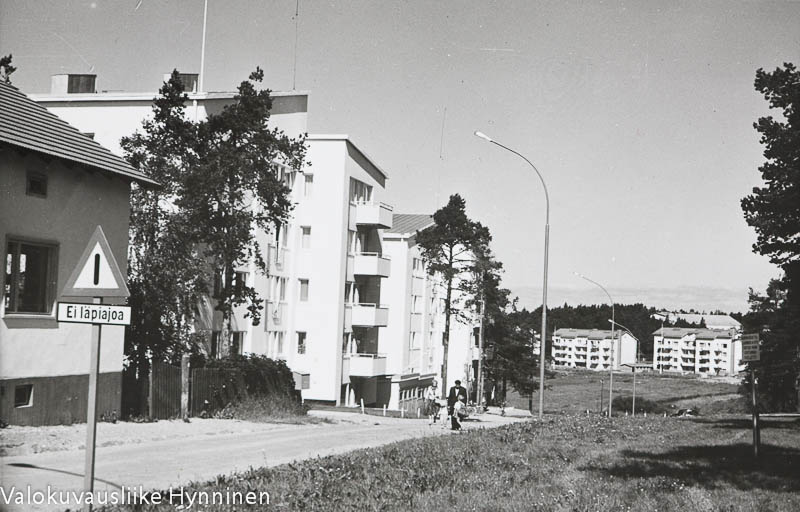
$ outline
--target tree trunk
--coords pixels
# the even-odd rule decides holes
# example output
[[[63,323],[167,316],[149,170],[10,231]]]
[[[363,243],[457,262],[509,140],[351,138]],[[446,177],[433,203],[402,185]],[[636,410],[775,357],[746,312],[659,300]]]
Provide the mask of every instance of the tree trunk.
[[[445,303],[445,327],[443,335],[443,358],[441,371],[442,383],[442,398],[446,400],[448,391],[447,386],[447,370],[448,364],[449,342],[451,310],[452,286],[452,279],[449,279],[447,283],[447,289]]]

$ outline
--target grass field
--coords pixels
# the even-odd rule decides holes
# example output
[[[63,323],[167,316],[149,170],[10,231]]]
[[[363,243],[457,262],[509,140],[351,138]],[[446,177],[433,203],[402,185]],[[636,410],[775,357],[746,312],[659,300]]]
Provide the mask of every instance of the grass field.
[[[554,382],[547,399],[549,413],[542,422],[530,421],[488,430],[474,430],[448,436],[423,438],[345,454],[227,476],[191,487],[191,491],[269,491],[270,506],[282,510],[344,510],[575,511],[615,510],[626,511],[762,511],[793,512],[800,509],[800,418],[764,418],[760,458],[752,456],[750,420],[746,415],[722,415],[693,418],[677,418],[660,416],[603,418],[596,413],[574,412],[591,408],[595,384],[591,375],[569,374]],[[649,399],[672,404],[695,401],[706,404],[735,392],[735,385],[658,377],[642,385]],[[174,510],[174,503],[159,506],[111,510]],[[209,510],[243,510],[241,505],[204,507]]]
[[[734,384],[729,380],[704,379],[687,376],[664,375],[649,372],[636,374],[636,399],[646,399],[661,404],[667,409],[675,409],[692,407],[702,411],[723,410],[728,409],[732,412],[743,412],[743,406],[739,402],[737,394],[738,384]],[[600,408],[602,388],[602,398],[603,408],[607,408],[609,374],[590,371],[556,371],[546,380],[545,399],[545,413],[581,413],[587,410],[598,412]],[[633,394],[633,377],[631,373],[614,373],[614,397]],[[528,409],[529,399],[511,391],[508,397],[508,405],[523,409]],[[538,410],[538,393],[533,393],[534,407]],[[727,407],[718,407],[723,404]]]

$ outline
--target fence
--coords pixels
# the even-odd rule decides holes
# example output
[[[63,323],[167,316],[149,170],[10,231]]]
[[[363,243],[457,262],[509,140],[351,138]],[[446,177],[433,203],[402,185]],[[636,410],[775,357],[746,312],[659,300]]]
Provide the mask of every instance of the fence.
[[[149,375],[138,378],[126,374],[123,383],[123,414],[130,416],[148,417],[152,419],[168,419],[181,417],[182,376],[180,367],[157,361],[153,361]],[[190,369],[188,383],[188,411],[190,416],[199,416],[203,411],[212,414],[229,404],[247,396],[247,388],[243,373],[236,369],[202,368]],[[279,388],[276,377],[267,374],[266,379],[273,385],[269,388],[271,392],[277,392]]]

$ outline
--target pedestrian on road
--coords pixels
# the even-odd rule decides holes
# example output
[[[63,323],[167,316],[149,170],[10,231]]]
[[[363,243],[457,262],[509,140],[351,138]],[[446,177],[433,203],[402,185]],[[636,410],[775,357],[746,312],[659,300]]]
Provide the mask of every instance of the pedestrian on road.
[[[464,406],[466,406],[467,392],[465,388],[461,386],[461,380],[456,380],[454,386],[450,388],[447,401],[448,407],[448,414],[451,424],[451,429],[456,430],[460,430],[460,423],[455,413],[455,406],[457,402],[460,403],[459,410]]]
[[[436,401],[438,393],[438,382],[434,379],[431,384],[431,386],[427,388],[425,395],[425,399],[426,413],[430,418],[429,424],[436,423],[439,418],[439,412],[440,406]]]

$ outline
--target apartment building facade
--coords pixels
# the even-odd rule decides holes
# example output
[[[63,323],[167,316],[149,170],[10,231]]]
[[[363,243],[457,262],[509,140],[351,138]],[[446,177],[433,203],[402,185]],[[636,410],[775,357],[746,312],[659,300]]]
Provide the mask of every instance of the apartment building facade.
[[[11,85],[0,82],[0,240],[5,272],[0,274],[3,296],[0,306],[0,419],[12,424],[38,425],[81,422],[86,420],[91,325],[57,322],[55,305],[59,301],[80,302],[86,299],[61,296],[67,280],[76,266],[95,229],[101,226],[124,276],[128,243],[129,198],[131,182],[154,185],[124,161],[30,99]],[[124,327],[110,325],[103,327],[98,386],[98,412],[108,414],[120,412]]]
[[[436,380],[440,391],[444,392],[459,379],[465,385],[473,379],[471,370],[477,360],[476,340],[474,334],[477,320],[469,321],[453,315],[450,326],[447,382],[442,382],[441,369],[443,360],[444,308],[445,289],[441,276],[429,274],[416,239],[417,233],[434,226],[432,215],[395,214],[392,228],[384,232],[384,246],[392,261],[392,273],[386,282],[385,292],[386,302],[391,305],[384,349],[387,359],[387,367],[391,374],[391,392],[388,406],[393,409],[402,408],[403,404],[421,398],[428,387]],[[455,297],[456,303],[460,298],[457,291]]]
[[[383,255],[381,230],[391,227],[392,208],[384,202],[387,174],[345,135],[311,135],[307,137],[307,165],[299,172],[276,164],[276,170],[291,191],[290,197],[294,207],[290,221],[269,232],[255,234],[269,268],[266,276],[257,271],[252,262],[237,269],[235,279],[254,287],[265,301],[263,321],[256,327],[246,316],[244,307],[234,311],[228,339],[223,339],[221,317],[210,300],[201,305],[196,329],[209,335],[206,351],[214,357],[235,353],[252,353],[285,360],[294,373],[305,399],[336,403],[361,400],[378,403],[380,394],[389,395],[384,358],[377,357],[381,331],[388,323],[388,308],[381,304],[381,282],[389,275],[390,261]],[[151,115],[153,93],[93,93],[91,88],[70,92],[62,86],[72,80],[54,76],[52,94],[34,96],[39,103],[120,154],[119,140],[139,130],[144,119]],[[293,138],[307,133],[307,92],[274,93],[270,124]],[[235,92],[192,93],[188,93],[186,116],[199,121],[233,101]],[[355,358],[345,357],[351,353],[364,354]]]
[[[623,365],[636,363],[637,345],[636,340],[626,331],[615,330],[612,337],[612,330],[559,328],[553,333],[552,357],[555,365],[570,368],[580,368],[598,371],[620,370]]]
[[[653,369],[657,371],[683,374],[690,373],[704,375],[734,375],[746,368],[740,361],[742,354],[740,335],[735,329],[714,329],[665,327],[654,332]]]

